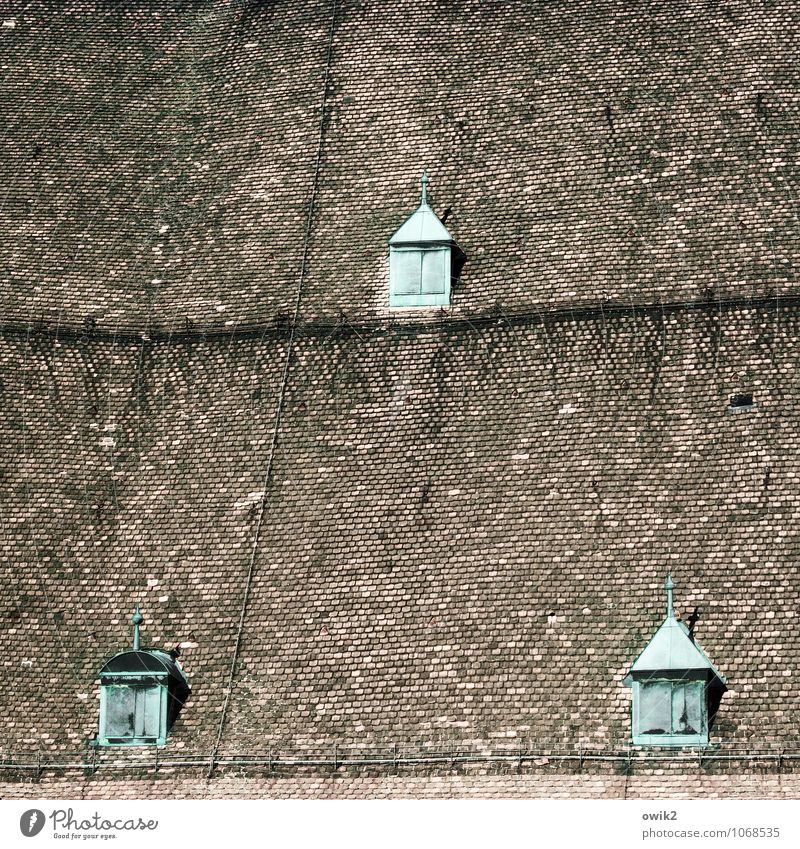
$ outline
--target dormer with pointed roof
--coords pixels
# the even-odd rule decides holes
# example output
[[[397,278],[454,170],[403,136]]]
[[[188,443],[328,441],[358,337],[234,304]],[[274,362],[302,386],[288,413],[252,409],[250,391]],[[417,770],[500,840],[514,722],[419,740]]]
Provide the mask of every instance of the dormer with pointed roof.
[[[648,644],[634,662],[624,683],[633,689],[632,714],[632,735],[634,744],[652,746],[695,746],[708,744],[709,729],[725,687],[725,681],[698,644],[689,628],[675,616],[673,605],[674,582],[669,574],[665,583],[667,598],[667,616]]]
[[[453,249],[459,250],[452,237],[428,203],[427,196],[428,174],[424,171],[421,180],[421,202],[417,209],[390,238],[390,307],[399,308],[449,305],[453,262]]]

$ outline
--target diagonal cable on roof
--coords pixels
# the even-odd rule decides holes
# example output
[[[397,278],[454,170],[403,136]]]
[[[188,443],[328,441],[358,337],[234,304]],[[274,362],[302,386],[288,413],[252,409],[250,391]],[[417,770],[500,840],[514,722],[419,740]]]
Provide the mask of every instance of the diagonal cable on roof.
[[[262,496],[253,536],[253,541],[243,595],[232,659],[218,728],[209,763],[209,776],[212,772],[220,747],[240,652],[244,623],[254,575],[257,552],[267,499],[267,493],[272,477],[274,461],[300,311],[301,301],[307,272],[310,242],[316,207],[327,118],[330,76],[337,11],[337,0],[332,0],[321,101],[316,153],[314,161],[314,172],[307,214],[298,283],[276,406],[274,422],[269,449]]]

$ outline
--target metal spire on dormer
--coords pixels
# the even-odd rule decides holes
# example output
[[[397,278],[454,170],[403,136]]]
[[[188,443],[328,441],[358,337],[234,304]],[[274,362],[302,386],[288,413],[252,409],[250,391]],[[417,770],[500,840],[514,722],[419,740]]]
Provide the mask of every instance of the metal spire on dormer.
[[[427,170],[424,170],[421,177],[421,206],[427,206],[427,187],[428,181]]]
[[[143,621],[143,617],[140,611],[139,603],[136,604],[135,612],[132,618],[133,630],[133,651],[140,651],[140,626]]]
[[[674,619],[673,594],[674,584],[670,573],[668,573],[664,586],[667,594],[667,619]]]

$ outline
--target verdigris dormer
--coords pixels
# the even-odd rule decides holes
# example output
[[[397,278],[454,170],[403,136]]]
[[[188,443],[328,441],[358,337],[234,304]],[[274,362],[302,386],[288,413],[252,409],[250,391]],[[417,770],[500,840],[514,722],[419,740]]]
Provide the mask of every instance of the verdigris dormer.
[[[100,670],[100,728],[96,744],[102,746],[126,745],[131,746],[164,745],[169,731],[191,691],[184,673],[177,660],[177,650],[171,653],[141,648],[139,631],[143,618],[137,605],[132,621],[134,627],[132,649],[115,655]]]
[[[390,238],[390,307],[399,308],[449,305],[452,273],[453,249],[458,249],[450,234],[429,205],[427,199],[427,174],[423,173],[421,181],[421,202],[418,208]]]
[[[667,596],[667,617],[644,650],[635,661],[624,683],[632,688],[632,736],[634,744],[649,746],[700,746],[708,744],[710,722],[715,714],[726,683],[694,639],[693,632],[673,614],[673,580],[668,576],[665,585]]]

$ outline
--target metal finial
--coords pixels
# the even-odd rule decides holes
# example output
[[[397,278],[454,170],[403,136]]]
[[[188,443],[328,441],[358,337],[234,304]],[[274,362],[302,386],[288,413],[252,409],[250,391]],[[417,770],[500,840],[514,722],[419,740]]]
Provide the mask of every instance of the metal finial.
[[[136,605],[135,611],[131,620],[134,627],[133,632],[133,650],[137,652],[140,648],[140,624],[144,621],[140,609],[138,602]]]
[[[667,618],[674,618],[673,599],[673,594],[674,584],[670,573],[668,573],[664,586],[667,593]]]
[[[422,172],[421,181],[421,205],[427,205],[427,189],[428,179],[427,172],[426,170]]]

